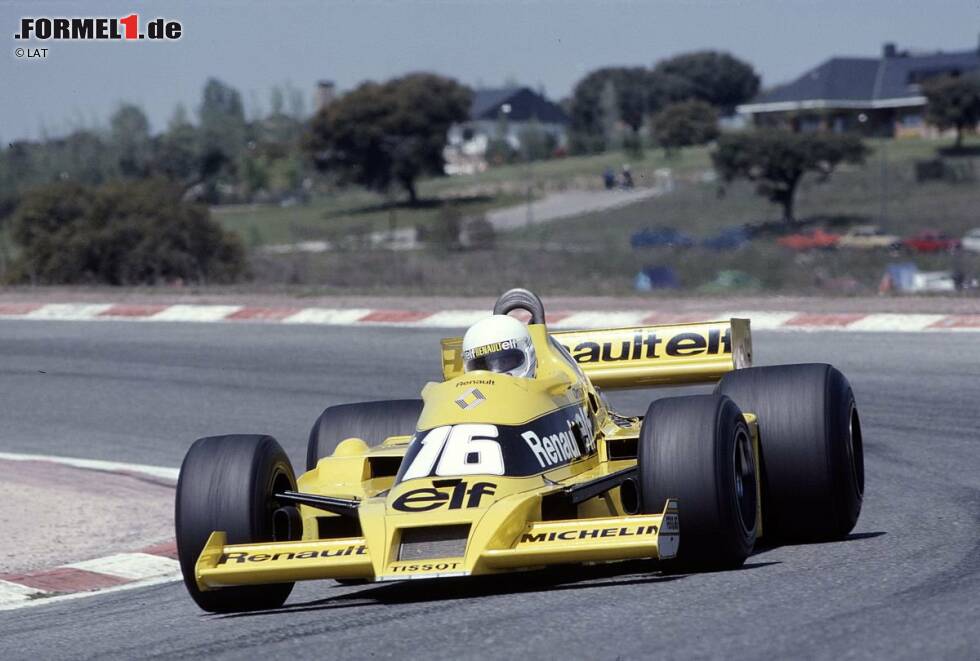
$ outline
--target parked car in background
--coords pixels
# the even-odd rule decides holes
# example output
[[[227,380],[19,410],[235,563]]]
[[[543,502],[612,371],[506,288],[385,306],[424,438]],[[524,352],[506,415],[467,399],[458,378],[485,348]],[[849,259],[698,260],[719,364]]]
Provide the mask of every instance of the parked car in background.
[[[750,240],[750,236],[748,232],[743,226],[725,228],[717,235],[704,239],[700,245],[705,248],[721,251],[724,250],[736,250],[746,245]]]
[[[668,227],[650,227],[636,232],[631,235],[630,243],[632,248],[671,247],[690,247],[694,245],[694,239],[674,228]]]
[[[965,234],[961,241],[961,246],[964,250],[968,250],[972,252],[980,252],[980,228],[974,228]]]
[[[819,228],[808,229],[798,233],[784,236],[777,239],[777,243],[782,246],[794,250],[801,251],[817,249],[830,249],[836,247],[841,237],[837,234],[831,233]]]
[[[925,253],[946,252],[955,250],[960,247],[960,240],[951,237],[944,232],[934,229],[925,229],[903,241],[903,245],[908,249],[916,252]]]
[[[897,249],[902,247],[902,240],[899,236],[885,233],[878,225],[859,225],[851,228],[841,236],[837,245],[841,248],[862,249],[868,250]]]

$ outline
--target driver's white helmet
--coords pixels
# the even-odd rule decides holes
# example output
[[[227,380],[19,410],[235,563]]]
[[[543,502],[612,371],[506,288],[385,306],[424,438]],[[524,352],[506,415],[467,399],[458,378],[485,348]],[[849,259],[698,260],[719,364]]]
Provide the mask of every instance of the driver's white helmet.
[[[536,369],[536,356],[533,344],[526,326],[515,318],[505,315],[494,315],[471,326],[463,337],[462,352],[465,372],[484,370],[520,377],[533,377]]]

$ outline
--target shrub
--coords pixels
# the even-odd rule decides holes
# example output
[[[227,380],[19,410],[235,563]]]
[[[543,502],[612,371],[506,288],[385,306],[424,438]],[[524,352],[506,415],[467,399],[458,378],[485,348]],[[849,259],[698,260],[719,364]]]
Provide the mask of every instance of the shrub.
[[[97,188],[88,188],[75,183],[58,183],[36,189],[25,194],[13,218],[11,233],[20,250],[12,270],[12,280],[42,284],[101,283],[115,285],[155,284],[178,281],[201,283],[234,281],[242,275],[245,265],[244,250],[238,238],[225,232],[210,216],[206,207],[181,201],[179,189],[163,181],[150,180],[134,183],[110,184]]]
[[[494,247],[496,237],[494,228],[484,215],[468,218],[463,222],[460,239],[461,244],[467,248],[477,250],[489,250]]]
[[[458,208],[451,204],[444,204],[438,217],[426,231],[420,233],[420,238],[436,249],[444,251],[451,250],[456,250],[461,247],[460,240],[462,225],[462,216]]]

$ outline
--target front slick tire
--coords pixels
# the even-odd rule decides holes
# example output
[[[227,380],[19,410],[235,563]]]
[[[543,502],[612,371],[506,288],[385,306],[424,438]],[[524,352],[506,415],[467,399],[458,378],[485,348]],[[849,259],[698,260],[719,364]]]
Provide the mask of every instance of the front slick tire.
[[[677,558],[665,563],[665,568],[684,571],[691,570],[706,571],[732,569],[741,566],[752,551],[756,538],[757,500],[755,467],[750,432],[738,406],[728,397],[713,395],[700,395],[660,399],[650,405],[642,424],[639,446],[640,488],[644,513],[661,513],[668,497],[679,500],[680,541]]]
[[[271,609],[281,607],[293,588],[293,583],[232,587],[203,591],[198,588],[195,578],[195,564],[211,533],[224,530],[229,544],[273,541],[272,514],[279,505],[273,497],[276,492],[295,489],[296,481],[288,457],[275,439],[262,435],[226,435],[199,439],[192,445],[183,462],[177,487],[175,519],[178,556],[186,588],[199,607],[209,612],[234,612]]]

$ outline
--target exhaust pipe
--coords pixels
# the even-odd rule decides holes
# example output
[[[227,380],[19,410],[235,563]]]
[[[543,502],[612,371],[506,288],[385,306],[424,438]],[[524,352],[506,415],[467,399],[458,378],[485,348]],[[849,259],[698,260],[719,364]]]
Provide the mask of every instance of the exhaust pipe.
[[[298,508],[290,505],[276,509],[273,514],[273,540],[278,542],[281,541],[294,541],[302,539],[303,528],[302,519]]]
[[[641,501],[638,481],[634,478],[627,478],[620,486],[620,497],[625,513],[631,515],[639,514],[641,509]]]

